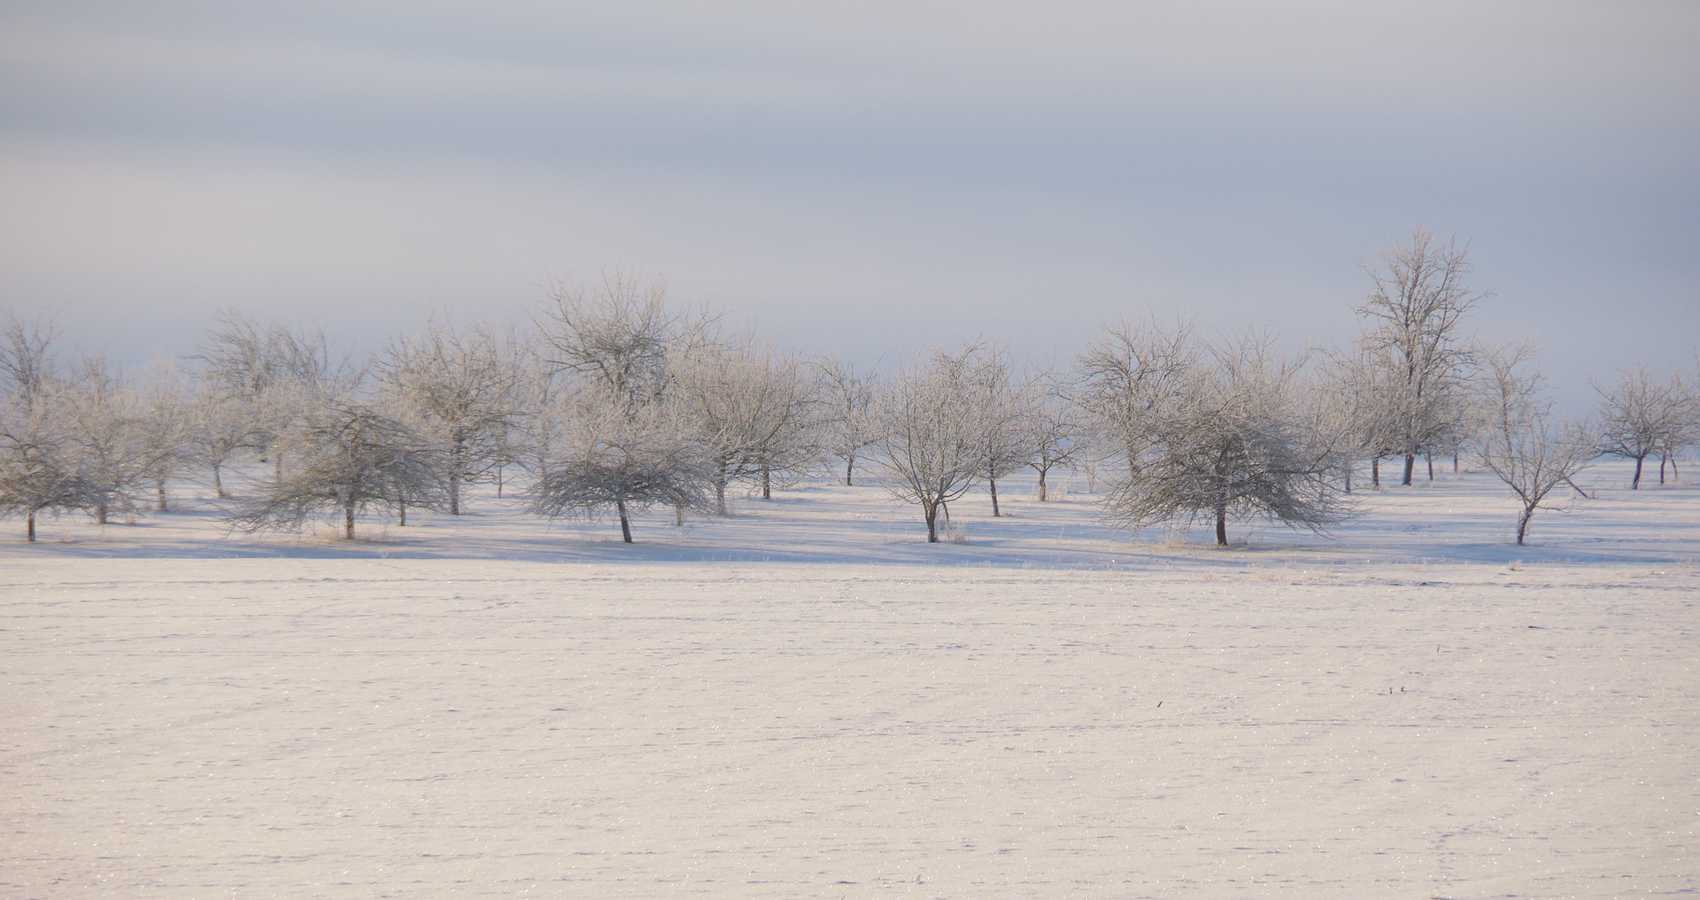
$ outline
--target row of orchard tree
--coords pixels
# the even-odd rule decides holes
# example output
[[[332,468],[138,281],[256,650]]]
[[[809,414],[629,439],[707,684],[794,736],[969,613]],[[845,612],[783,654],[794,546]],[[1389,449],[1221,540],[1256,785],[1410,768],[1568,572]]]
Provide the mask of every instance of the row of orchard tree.
[[[532,328],[504,333],[437,323],[391,342],[363,366],[335,355],[323,335],[223,313],[190,359],[127,379],[97,357],[67,365],[54,354],[52,328],[13,319],[0,339],[0,510],[23,515],[32,541],[39,512],[87,511],[99,521],[167,507],[172,480],[203,479],[227,504],[230,524],[244,530],[298,529],[311,520],[334,517],[350,539],[362,512],[385,512],[405,526],[411,508],[461,514],[469,484],[519,490],[542,516],[613,514],[628,542],[634,512],[654,506],[724,515],[733,489],[770,492],[833,468],[847,485],[872,468],[885,488],[917,508],[933,542],[950,520],[950,503],[983,486],[999,516],[998,483],[1020,469],[1035,472],[1042,502],[1059,467],[1084,474],[1110,520],[1131,527],[1204,518],[1225,545],[1229,521],[1258,517],[1321,531],[1352,514],[1353,471],[1366,460],[1378,488],[1385,460],[1411,485],[1420,459],[1432,479],[1434,455],[1466,456],[1502,480],[1519,501],[1518,542],[1536,510],[1601,452],[1635,459],[1635,488],[1647,458],[1658,455],[1661,475],[1700,434],[1700,382],[1630,370],[1605,389],[1592,422],[1556,422],[1527,347],[1481,347],[1464,330],[1482,295],[1469,288],[1467,253],[1422,232],[1386,255],[1358,312],[1366,327],[1349,351],[1282,355],[1265,336],[1203,341],[1181,326],[1125,325],[1109,328],[1065,371],[1025,372],[999,347],[979,343],[938,351],[882,378],[832,359],[806,360],[721,328],[714,315],[670,305],[659,285],[617,274],[589,288],[557,290]],[[266,463],[265,476],[233,498],[225,483],[229,464],[255,459]]]

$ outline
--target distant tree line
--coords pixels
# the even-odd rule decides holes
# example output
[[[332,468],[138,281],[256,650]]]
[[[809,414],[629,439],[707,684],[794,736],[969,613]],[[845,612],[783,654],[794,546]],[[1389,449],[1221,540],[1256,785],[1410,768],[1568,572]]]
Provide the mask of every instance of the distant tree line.
[[[1632,488],[1640,488],[1646,460],[1658,457],[1660,484],[1700,436],[1700,370],[1691,378],[1632,369],[1599,390],[1599,414],[1584,423],[1555,420],[1528,346],[1484,347],[1465,333],[1470,313],[1489,297],[1470,286],[1468,252],[1420,230],[1370,269],[1360,337],[1346,350],[1283,355],[1261,334],[1203,340],[1184,324],[1126,323],[1109,327],[1064,371],[1023,371],[1002,347],[980,342],[941,349],[882,375],[830,358],[808,360],[723,328],[715,315],[670,304],[661,284],[623,274],[555,291],[530,327],[503,332],[436,321],[394,340],[362,366],[334,354],[325,335],[224,311],[213,320],[192,357],[129,377],[97,357],[68,362],[57,356],[52,323],[9,317],[0,336],[0,512],[20,515],[33,542],[39,515],[85,512],[100,523],[168,509],[172,481],[205,480],[237,530],[298,530],[311,521],[336,520],[351,540],[361,515],[382,512],[406,527],[410,509],[464,514],[470,484],[518,490],[540,516],[612,515],[629,543],[635,513],[660,505],[682,525],[688,512],[725,517],[734,488],[763,497],[829,471],[847,486],[874,470],[884,490],[916,508],[931,542],[951,537],[951,503],[983,487],[1000,517],[999,482],[1022,470],[1037,474],[1039,502],[1050,501],[1055,470],[1083,473],[1109,521],[1131,528],[1204,519],[1225,546],[1230,522],[1260,519],[1325,532],[1353,516],[1354,471],[1367,460],[1372,488],[1383,487],[1383,462],[1393,461],[1400,486],[1434,476],[1434,457],[1469,458],[1502,481],[1521,506],[1515,536],[1522,544],[1531,518],[1601,453],[1635,460]],[[267,475],[235,496],[225,478],[234,461],[262,461]]]

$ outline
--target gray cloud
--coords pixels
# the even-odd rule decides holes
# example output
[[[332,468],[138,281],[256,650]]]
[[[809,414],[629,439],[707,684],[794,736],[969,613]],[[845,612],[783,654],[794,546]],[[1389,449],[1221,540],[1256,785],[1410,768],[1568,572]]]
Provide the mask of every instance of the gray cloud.
[[[1232,4],[971,5],[897,4],[567,5],[90,3],[29,5],[0,12],[0,287],[10,305],[53,307],[100,340],[182,351],[197,316],[220,304],[285,310],[369,341],[444,306],[521,318],[549,280],[619,264],[666,273],[681,297],[717,302],[783,340],[871,359],[980,333],[1049,355],[1069,353],[1102,320],[1149,311],[1193,316],[1209,327],[1272,326],[1295,344],[1344,338],[1364,282],[1357,266],[1419,223],[1472,240],[1479,283],[1498,292],[1479,320],[1488,337],[1538,330],[1549,360],[1569,396],[1638,355],[1672,366],[1692,355],[1700,322],[1693,235],[1700,234],[1700,73],[1691,52],[1700,17],[1694,4]]]

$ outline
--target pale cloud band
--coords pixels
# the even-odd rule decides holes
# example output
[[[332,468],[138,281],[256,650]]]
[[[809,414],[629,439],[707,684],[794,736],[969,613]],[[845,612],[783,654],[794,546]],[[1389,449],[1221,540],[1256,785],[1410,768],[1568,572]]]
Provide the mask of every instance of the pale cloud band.
[[[548,280],[618,264],[666,273],[682,296],[719,303],[785,342],[869,358],[921,349],[932,336],[1001,338],[1041,355],[1070,353],[1102,320],[1148,311],[1192,314],[1209,327],[1272,326],[1296,342],[1342,339],[1363,286],[1357,265],[1419,224],[1472,239],[1480,283],[1499,292],[1479,323],[1487,335],[1535,334],[1553,356],[1586,357],[1598,376],[1643,358],[1678,366],[1692,355],[1700,321],[1694,236],[1700,233],[1700,66],[1694,62],[1700,5],[1678,2],[1435,4],[971,4],[503,4],[37,4],[0,12],[0,257],[6,305],[52,307],[110,344],[139,337],[178,353],[204,310],[231,304],[316,319],[363,339],[415,323],[436,306],[521,316]],[[1579,396],[1587,374],[1571,372],[1560,388]],[[122,326],[112,312],[151,309]]]

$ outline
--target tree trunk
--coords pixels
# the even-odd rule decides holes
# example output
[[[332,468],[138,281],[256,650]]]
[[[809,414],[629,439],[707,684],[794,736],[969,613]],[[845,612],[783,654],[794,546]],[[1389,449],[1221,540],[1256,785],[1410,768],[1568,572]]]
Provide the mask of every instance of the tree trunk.
[[[725,497],[725,492],[728,481],[726,460],[721,459],[718,464],[718,476],[715,480],[716,510],[717,515],[724,517],[727,513]]]
[[[1379,473],[1379,456],[1372,460],[1372,488],[1380,488]]]
[[[989,477],[988,479],[989,485],[994,517],[998,517],[1001,515],[997,490],[997,486],[995,478]]]
[[[504,485],[504,474],[505,467],[499,464],[496,468],[496,475],[497,495],[499,500],[503,497]]]
[[[616,507],[618,512],[623,542],[628,544],[633,543],[629,521],[626,506],[623,500],[616,500]]]
[[[104,525],[108,523],[108,505],[104,500],[96,504],[96,518],[97,524]]]
[[[1666,483],[1665,474],[1668,457],[1668,453],[1661,453],[1659,473],[1659,483],[1662,487]]]
[[[1038,473],[1038,498],[1039,502],[1047,502],[1048,498],[1047,493],[1047,475],[1045,470],[1041,469]]]
[[[765,463],[761,468],[762,499],[767,500],[771,500],[771,470]]]
[[[1343,467],[1344,481],[1344,491],[1349,495],[1352,491],[1352,465],[1348,463]]]
[[[449,485],[449,503],[451,515],[460,515],[461,473],[457,469],[450,472]]]
[[[1218,546],[1228,546],[1228,542],[1226,528],[1226,510],[1225,506],[1219,504],[1216,509],[1216,520],[1215,527],[1216,541]]]
[[[36,511],[32,509],[27,513],[27,542],[33,543],[36,542]]]
[[[684,525],[684,518],[685,504],[682,502],[674,502],[675,518],[675,527],[681,527]]]
[[[1402,481],[1402,486],[1411,486],[1413,482],[1413,476],[1415,460],[1415,455],[1412,451],[1404,454],[1404,463]]]
[[[1424,455],[1427,471],[1427,478],[1430,483],[1434,480],[1434,468],[1431,454],[1425,449]]]
[[[928,533],[928,543],[938,543],[936,522],[937,514],[937,507],[929,507],[924,505],[924,517],[926,521]]]
[[[1632,483],[1632,490],[1638,490],[1642,475],[1644,456],[1636,457],[1636,463]]]
[[[168,510],[168,503],[164,479],[156,479],[156,509],[160,512],[164,512]],[[1662,473],[1661,475],[1661,484],[1662,482]]]
[[[847,486],[853,486],[853,481],[854,455],[850,455],[846,457],[846,466],[844,484]]]
[[[1459,454],[1456,448],[1452,453],[1452,470],[1454,475],[1459,474]]]
[[[221,465],[215,462],[212,466],[212,471],[214,478],[215,493],[217,498],[224,499],[228,496],[222,483],[221,472]]]
[[[344,517],[344,540],[353,540],[355,536],[355,506],[353,502],[347,502],[344,507],[345,516]]]
[[[398,497],[399,519],[399,527],[407,527],[407,503],[404,497]]]
[[[1526,508],[1519,518],[1516,541],[1519,546],[1524,546],[1527,527],[1534,511]]]

